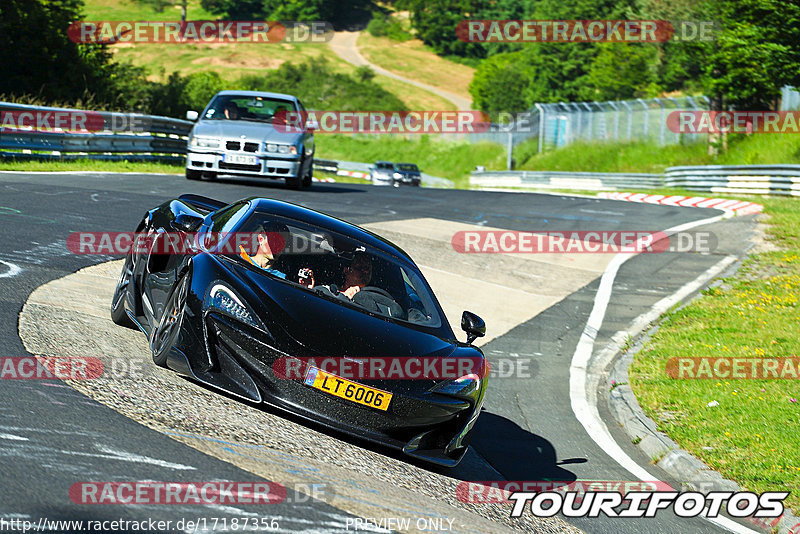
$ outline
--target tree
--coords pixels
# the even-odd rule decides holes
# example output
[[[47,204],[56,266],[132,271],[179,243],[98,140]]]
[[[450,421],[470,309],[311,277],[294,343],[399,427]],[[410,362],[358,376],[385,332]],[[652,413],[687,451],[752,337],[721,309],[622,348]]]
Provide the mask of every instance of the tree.
[[[201,6],[206,10],[217,15],[222,16],[231,20],[257,20],[262,18],[264,0],[201,0]]]
[[[69,39],[66,29],[71,23],[82,19],[82,0],[4,0],[0,5],[0,55],[3,59],[3,74],[0,78],[0,94],[20,96],[29,95],[48,102],[69,104],[81,100],[95,106],[117,108],[124,106],[131,110],[142,109],[146,106],[149,86],[143,78],[143,70],[126,64],[115,64],[105,46],[96,44],[78,44]]]
[[[657,50],[654,46],[640,43],[606,43],[598,46],[599,52],[594,58],[589,69],[586,81],[588,85],[589,93],[583,95],[586,99],[603,101],[608,100],[622,100],[626,99],[657,96],[660,88],[656,82],[655,62]]]
[[[454,55],[464,57],[482,58],[486,56],[485,46],[481,43],[465,42],[458,39],[456,35],[456,28],[461,21],[468,19],[478,19],[483,18],[484,13],[489,4],[488,0],[406,0],[401,6],[409,9],[411,13],[411,25],[416,31],[419,38],[426,44],[432,47],[436,53],[443,55]]]
[[[339,27],[357,22],[361,20],[368,20],[372,4],[370,0],[200,0],[203,8],[213,13],[232,20],[270,20],[308,22],[313,21],[327,21]]]
[[[749,110],[754,109],[773,109],[784,85],[800,86],[800,5],[796,2],[769,0],[720,0],[712,4],[714,13],[721,22],[722,28],[718,40],[707,45],[708,53],[703,74],[703,85],[707,95],[719,98],[723,109]]]
[[[181,21],[182,23],[186,22],[187,18],[188,0],[133,0],[137,3],[150,6],[158,13],[164,12],[166,8],[170,8],[176,6],[180,6],[181,10]]]
[[[473,100],[473,106],[494,116],[500,112],[513,112],[526,110],[528,106],[524,96],[529,84],[529,77],[518,67],[519,52],[498,54],[483,61],[477,70],[469,86],[469,90]]]

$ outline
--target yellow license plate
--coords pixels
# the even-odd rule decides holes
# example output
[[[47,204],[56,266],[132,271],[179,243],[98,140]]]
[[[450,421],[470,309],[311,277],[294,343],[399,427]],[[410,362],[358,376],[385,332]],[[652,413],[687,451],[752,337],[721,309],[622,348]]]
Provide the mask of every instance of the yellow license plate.
[[[303,382],[307,385],[330,394],[359,404],[386,411],[393,395],[388,392],[366,386],[331,374],[314,367],[310,367]]]

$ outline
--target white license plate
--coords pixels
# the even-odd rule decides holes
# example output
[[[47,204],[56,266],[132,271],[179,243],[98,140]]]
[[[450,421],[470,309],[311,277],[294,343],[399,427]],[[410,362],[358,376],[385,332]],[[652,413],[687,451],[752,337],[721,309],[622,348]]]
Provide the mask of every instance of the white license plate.
[[[257,165],[259,161],[257,157],[253,156],[237,154],[223,154],[223,160],[227,163],[246,165]]]

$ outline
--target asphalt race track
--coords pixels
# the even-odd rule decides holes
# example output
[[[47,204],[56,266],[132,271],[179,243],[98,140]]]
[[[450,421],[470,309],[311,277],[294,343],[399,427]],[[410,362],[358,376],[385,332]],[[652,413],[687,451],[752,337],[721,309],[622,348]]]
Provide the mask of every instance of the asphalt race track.
[[[460,466],[448,472],[409,462],[400,455],[369,447],[274,414],[259,414],[287,433],[285,452],[276,443],[258,449],[234,429],[216,442],[199,420],[191,433],[185,423],[169,431],[163,418],[147,421],[145,413],[173,409],[158,404],[127,413],[123,408],[125,392],[84,390],[57,381],[3,380],[0,384],[0,519],[165,519],[256,516],[278,517],[281,532],[343,532],[354,517],[381,511],[394,517],[454,517],[452,531],[516,531],[555,532],[574,531],[560,519],[509,518],[509,505],[475,506],[458,502],[452,489],[461,480],[575,480],[630,481],[633,476],[589,437],[570,405],[570,363],[590,312],[607,258],[585,254],[580,258],[549,258],[535,264],[527,259],[445,258],[448,232],[472,226],[517,230],[661,230],[720,214],[715,210],[658,206],[570,196],[365,186],[349,184],[317,184],[309,191],[293,191],[254,180],[189,181],[177,176],[122,174],[57,174],[0,173],[0,358],[29,355],[20,336],[20,313],[34,291],[89,266],[97,266],[98,290],[64,296],[64,303],[38,303],[39,311],[80,310],[84,298],[89,308],[109,305],[99,297],[109,275],[102,264],[120,257],[70,254],[65,237],[76,231],[133,231],[146,209],[186,192],[232,201],[251,196],[266,196],[292,201],[368,227],[401,244],[421,265],[452,322],[459,320],[446,302],[453,302],[486,317],[490,338],[481,346],[490,361],[532,358],[530,377],[495,378],[490,384],[485,408],[475,430],[471,451]],[[756,226],[752,216],[731,218],[708,226],[719,242],[712,254],[681,253],[641,254],[621,265],[606,315],[596,337],[595,352],[658,301],[676,291],[728,255],[743,256]],[[265,478],[291,487],[287,501],[262,510],[248,507],[77,505],[69,499],[68,488],[79,481],[196,481],[200,480],[259,481]],[[654,519],[568,519],[569,525],[590,533],[687,533],[726,532],[704,519],[681,519],[664,510]],[[86,351],[117,344],[134,357],[149,359],[143,335],[127,332],[104,334],[89,321]],[[622,450],[657,478],[680,488],[632,445],[613,420],[600,391],[598,409]],[[41,333],[37,343],[46,350],[77,350],[66,322]],[[237,409],[236,402],[170,375],[163,384],[196,399],[217,396],[220,408]],[[315,478],[306,475],[315,468],[330,489],[328,497],[311,498],[303,492]]]

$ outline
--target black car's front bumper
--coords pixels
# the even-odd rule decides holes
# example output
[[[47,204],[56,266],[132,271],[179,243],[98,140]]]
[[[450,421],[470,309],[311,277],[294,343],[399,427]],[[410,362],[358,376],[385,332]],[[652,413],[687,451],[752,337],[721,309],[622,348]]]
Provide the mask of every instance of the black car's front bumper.
[[[278,377],[273,368],[275,361],[289,356],[275,347],[267,334],[240,324],[216,313],[207,313],[203,320],[211,366],[205,370],[191,369],[186,360],[177,354],[168,364],[177,371],[252,401],[266,403],[337,431],[401,450],[410,456],[448,467],[456,466],[466,452],[471,431],[480,412],[486,387],[486,377],[480,378],[468,387],[449,387],[448,380],[357,380],[365,385],[392,392],[393,396],[387,412],[381,411],[333,396],[305,385],[302,380]]]

